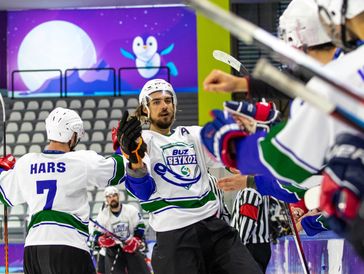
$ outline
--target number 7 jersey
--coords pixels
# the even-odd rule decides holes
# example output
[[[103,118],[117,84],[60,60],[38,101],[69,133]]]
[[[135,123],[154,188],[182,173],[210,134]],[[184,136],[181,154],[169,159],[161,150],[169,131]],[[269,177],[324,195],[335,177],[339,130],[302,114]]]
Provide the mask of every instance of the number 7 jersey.
[[[114,155],[109,158],[105,158],[92,151],[81,150],[73,152],[47,151],[40,153],[30,153],[23,156],[19,159],[12,170],[1,172],[0,177],[0,201],[8,206],[14,206],[23,203],[28,203],[28,212],[30,217],[25,246],[40,245],[68,245],[88,251],[86,243],[88,235],[88,223],[90,210],[87,193],[87,186],[104,187],[121,183],[124,178],[124,162],[122,156]]]

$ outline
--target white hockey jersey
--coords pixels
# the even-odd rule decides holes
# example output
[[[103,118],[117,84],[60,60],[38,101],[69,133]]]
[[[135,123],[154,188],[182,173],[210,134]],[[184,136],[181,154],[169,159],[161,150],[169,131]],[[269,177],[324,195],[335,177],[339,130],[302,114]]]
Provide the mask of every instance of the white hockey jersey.
[[[208,167],[222,167],[220,163],[216,162],[208,153],[203,146],[200,140],[200,133],[201,127],[195,126],[189,126],[185,127],[177,127],[171,135],[167,136],[148,130],[143,131],[142,136],[147,145],[148,154],[143,160],[146,164],[150,173],[156,184],[156,189],[148,201],[141,201],[142,208],[150,213],[150,217],[149,221],[152,228],[157,232],[166,231],[182,228],[216,214],[218,210],[218,202],[209,184]]]
[[[145,230],[145,225],[143,221],[142,217],[139,211],[132,205],[122,204],[122,208],[120,213],[117,217],[112,213],[109,207],[107,206],[98,214],[97,219],[98,223],[121,238],[124,241],[130,238],[134,235],[134,229],[140,229]],[[95,229],[99,231],[103,233],[106,232],[96,227]]]
[[[260,154],[269,169],[276,177],[285,181],[294,183],[296,182],[301,183],[305,176],[301,175],[306,173],[306,177],[319,172],[323,165],[325,156],[331,146],[335,143],[335,139],[339,134],[344,132],[355,133],[356,131],[342,123],[326,115],[308,103],[302,103],[301,99],[297,98],[295,111],[285,126],[272,138],[271,142],[274,146],[267,146],[261,149]],[[361,90],[361,96],[364,96],[364,45],[359,48],[330,63],[323,68],[343,81],[346,81]],[[308,84],[309,87],[323,95],[339,105],[346,107],[364,118],[364,114],[363,110],[359,110],[352,100],[342,94],[338,91],[333,92],[329,92],[335,88],[317,79],[313,78]],[[290,159],[290,163],[286,163],[279,166],[273,163],[281,159]],[[288,165],[295,168],[290,168],[291,172],[286,170]]]
[[[123,180],[125,168],[122,157],[118,155],[113,156],[109,158],[105,158],[92,151],[80,151],[71,152],[46,151],[42,153],[29,153],[18,159],[13,169],[0,173],[0,200],[8,206],[13,206],[23,203],[28,203],[28,211],[31,217],[25,242],[25,246],[42,245],[67,245],[89,251],[86,242],[88,235],[88,223],[90,210],[87,195],[87,186],[94,186],[102,187],[119,184]]]

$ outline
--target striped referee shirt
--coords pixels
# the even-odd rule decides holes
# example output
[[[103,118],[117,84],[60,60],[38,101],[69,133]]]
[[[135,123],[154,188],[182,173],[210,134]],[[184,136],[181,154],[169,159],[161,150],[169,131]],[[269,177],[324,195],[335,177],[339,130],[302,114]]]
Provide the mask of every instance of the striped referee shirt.
[[[209,182],[211,189],[215,195],[219,204],[217,215],[217,217],[225,221],[229,224],[230,224],[230,220],[231,218],[230,213],[224,201],[224,197],[223,192],[219,189],[217,187],[217,178],[211,174],[209,172],[208,174],[209,178]]]
[[[237,194],[232,211],[232,217],[231,226],[237,229],[242,240],[243,244],[254,243],[270,243],[269,226],[269,196],[261,196],[255,189],[249,188],[245,189],[240,191]]]

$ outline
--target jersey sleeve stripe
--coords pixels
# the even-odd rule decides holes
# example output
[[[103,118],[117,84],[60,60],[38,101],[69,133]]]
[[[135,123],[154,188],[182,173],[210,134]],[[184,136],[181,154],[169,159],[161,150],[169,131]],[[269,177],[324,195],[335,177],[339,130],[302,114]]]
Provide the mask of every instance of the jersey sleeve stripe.
[[[305,193],[306,193],[307,189],[300,188],[295,186],[296,185],[290,184],[278,183],[278,185],[280,188],[288,193],[292,194],[296,196],[297,200],[299,200],[303,198]]]
[[[287,155],[276,147],[272,142],[272,135],[268,134],[266,138],[259,140],[259,156],[260,160],[264,163],[273,175],[283,181],[294,183],[295,182],[301,183],[313,174],[312,170],[305,169],[305,168],[299,165],[294,161]]]
[[[282,181],[294,184],[295,183],[301,183],[309,177],[314,174],[298,166],[293,162],[287,156],[282,153],[272,145],[269,147],[265,144],[261,146],[263,147],[259,147],[259,157],[261,161],[267,168],[273,176]]]
[[[305,169],[306,169],[312,173],[316,173],[320,171],[320,169],[318,168],[316,168],[305,161],[299,157],[298,157],[296,153],[286,146],[281,142],[280,142],[278,138],[273,138],[272,140],[272,144],[279,150],[283,153],[287,155],[293,161],[298,165]]]
[[[115,154],[111,156],[114,160],[115,161],[114,170],[114,177],[109,180],[108,185],[116,185],[120,184],[123,180],[125,173],[125,171],[124,160],[122,156],[117,154]]]
[[[0,185],[0,201],[5,205],[8,207],[12,207],[13,205],[10,201],[6,196],[2,187]]]

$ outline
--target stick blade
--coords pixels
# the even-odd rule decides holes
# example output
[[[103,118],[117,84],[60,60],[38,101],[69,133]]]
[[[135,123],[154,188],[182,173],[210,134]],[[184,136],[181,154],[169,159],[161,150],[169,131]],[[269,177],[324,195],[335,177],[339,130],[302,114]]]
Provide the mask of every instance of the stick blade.
[[[241,72],[241,63],[230,55],[222,51],[218,50],[214,50],[213,53],[213,57],[217,60],[229,65],[235,69],[236,71]]]

